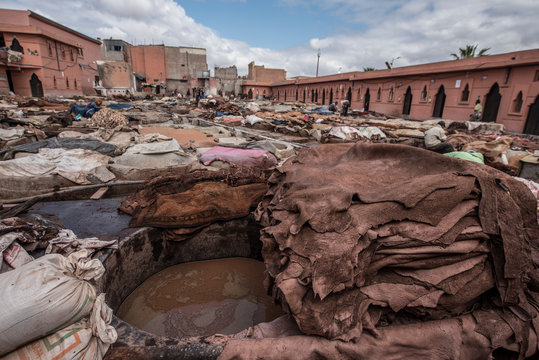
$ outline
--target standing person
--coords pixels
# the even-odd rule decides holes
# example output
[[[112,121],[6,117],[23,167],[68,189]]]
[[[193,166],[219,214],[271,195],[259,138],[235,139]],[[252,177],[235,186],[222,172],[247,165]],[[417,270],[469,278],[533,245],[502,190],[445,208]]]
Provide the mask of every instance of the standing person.
[[[474,112],[471,117],[472,119],[470,120],[475,121],[480,121],[482,114],[482,106],[480,102],[480,101],[479,97],[476,101],[475,107],[474,108]]]
[[[195,91],[196,97],[196,102],[197,106],[198,106],[200,99],[200,89],[196,89]]]
[[[350,104],[351,103],[347,100],[343,100],[345,101],[342,101],[342,109],[341,116],[347,116],[348,111]]]
[[[445,142],[446,138],[445,132],[442,128],[446,126],[444,121],[438,121],[437,125],[426,131],[424,137],[425,147],[429,150],[440,153],[446,153],[454,151],[453,145],[449,143]]]

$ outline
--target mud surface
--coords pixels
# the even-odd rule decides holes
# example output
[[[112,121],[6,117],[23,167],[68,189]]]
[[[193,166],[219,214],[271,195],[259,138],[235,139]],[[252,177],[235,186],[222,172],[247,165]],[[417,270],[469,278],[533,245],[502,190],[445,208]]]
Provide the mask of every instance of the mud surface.
[[[202,336],[216,334],[233,334],[256,324],[273,320],[282,314],[280,307],[272,302],[271,297],[266,295],[263,284],[265,266],[262,262],[244,258],[228,258],[224,259],[187,263],[173,266],[152,276],[131,293],[120,307],[116,315],[125,321],[141,329],[158,335],[172,337]]]
[[[131,217],[116,210],[123,199],[121,198],[111,198],[111,199],[44,202],[35,204],[29,211],[30,214],[38,214],[46,216],[53,216],[59,219],[66,228],[70,229],[79,237],[97,237],[103,240],[109,240],[128,235],[134,229],[129,229],[128,224]]]

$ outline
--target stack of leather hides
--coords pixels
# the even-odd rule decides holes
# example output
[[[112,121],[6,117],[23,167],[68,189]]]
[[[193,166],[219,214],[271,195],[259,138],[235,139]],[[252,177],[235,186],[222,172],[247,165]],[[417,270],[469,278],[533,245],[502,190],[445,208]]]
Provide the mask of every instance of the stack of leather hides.
[[[538,352],[539,311],[539,232],[534,196],[525,186],[504,173],[484,165],[451,158],[421,149],[400,145],[358,143],[325,145],[303,151],[274,171],[269,180],[269,189],[255,215],[262,226],[263,257],[267,270],[267,287],[292,317],[303,334],[325,337],[297,337],[309,347],[299,359],[317,355],[369,358],[368,348],[382,358],[401,358],[414,355],[432,358],[480,358],[498,348],[505,348],[527,357]],[[278,355],[284,358],[293,353],[293,337],[280,339],[234,340],[227,345],[222,357],[246,358],[283,345]],[[461,355],[439,357],[433,355],[445,348]]]
[[[133,217],[129,226],[149,226],[167,229],[164,234],[175,240],[184,240],[197,231],[217,221],[226,220],[247,216],[258,204],[267,190],[265,173],[256,169],[233,168],[214,172],[205,170],[198,170],[188,174],[158,177],[145,183],[133,194],[123,201],[119,209]]]

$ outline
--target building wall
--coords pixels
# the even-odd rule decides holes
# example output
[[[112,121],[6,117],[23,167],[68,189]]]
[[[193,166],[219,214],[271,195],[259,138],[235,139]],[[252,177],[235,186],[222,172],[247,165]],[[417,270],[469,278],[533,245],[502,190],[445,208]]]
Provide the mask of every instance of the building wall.
[[[266,69],[263,65],[259,66],[255,65],[252,61],[248,66],[248,80],[260,82],[277,82],[286,80],[286,71],[283,69]]]
[[[21,26],[23,32],[11,31],[2,31],[7,45],[11,44],[12,39],[15,35],[25,51],[21,64],[17,67],[12,66],[4,67],[0,73],[10,70],[12,75],[13,83],[16,94],[24,96],[31,96],[31,92],[29,80],[34,72],[42,83],[44,95],[72,95],[95,94],[93,87],[94,78],[97,74],[96,60],[100,58],[99,43],[90,40],[84,36],[65,29],[61,26],[28,11],[0,9],[0,24]],[[9,90],[6,80],[0,79],[0,92],[5,93]]]
[[[4,9],[0,9],[0,23],[10,24],[25,25],[29,25],[29,19],[28,14],[26,11],[16,10]]]
[[[272,88],[270,85],[250,84],[249,85],[245,84],[243,86],[243,95],[244,95],[249,98],[249,92],[251,91],[252,95],[252,99],[265,98],[272,98]]]
[[[65,73],[72,66],[79,68],[81,72],[76,76],[77,82],[77,90],[71,84],[69,88],[62,89],[65,91],[56,91],[56,93],[79,95],[81,89],[83,94],[87,95],[91,95],[95,94],[94,85],[95,78],[98,74],[96,61],[101,60],[101,45],[97,40],[93,41],[38,18],[39,17],[29,16],[29,25],[32,25],[44,31],[58,36],[69,41],[77,47],[65,45],[66,52],[66,58],[64,62],[60,51],[60,75],[63,71],[65,78]],[[73,50],[74,56],[74,60],[70,61],[70,50]],[[80,54],[76,47],[82,48],[82,54]],[[61,42],[57,43],[61,48]],[[50,74],[46,75],[50,78]]]
[[[231,66],[229,67],[215,67],[214,70],[214,76],[216,79],[225,80],[234,80],[238,79],[238,75],[237,68],[236,66]]]
[[[103,63],[99,66],[100,70],[100,77],[103,79],[102,82],[104,88],[117,88],[134,89],[134,78],[132,72],[131,64],[121,61],[116,62],[108,61]]]
[[[207,73],[207,78],[209,78],[208,68],[206,60],[206,50],[204,49],[185,47],[175,47],[165,46],[165,57],[167,80],[167,93],[171,93],[177,91],[185,96],[190,86],[187,79],[203,77],[203,73]],[[197,81],[197,88],[199,83]],[[200,87],[205,87],[204,85]]]
[[[161,45],[142,45],[138,46],[134,46],[130,48],[130,55],[133,72],[146,78],[146,83],[153,84],[159,84],[161,83],[166,84],[167,72],[166,74],[165,53],[165,46]]]
[[[352,108],[364,110],[366,94],[369,89],[370,99],[369,110],[395,116],[402,116],[406,92],[410,86],[412,99],[409,118],[420,120],[433,118],[437,93],[443,85],[446,97],[441,118],[462,121],[468,120],[478,98],[485,109],[487,95],[493,86],[497,83],[501,97],[496,122],[505,125],[506,131],[523,132],[529,110],[539,93],[539,49],[520,52],[489,56],[484,58],[466,59],[466,63],[479,65],[458,72],[459,62],[448,62],[420,65],[408,68],[399,68],[393,76],[391,71],[386,70],[363,73],[340,74],[317,78],[288,81],[272,85],[273,96],[283,101],[296,101],[296,90],[298,94],[298,101],[303,102],[303,92],[305,91],[305,101],[327,106],[330,102],[330,94],[333,93],[333,101],[338,102],[347,98],[350,90]],[[511,65],[507,60],[523,59],[527,57],[537,60],[520,65]],[[522,106],[519,112],[515,110],[516,99],[522,91]],[[469,93],[467,100],[463,100],[463,94],[467,84]],[[490,61],[500,67],[485,67]],[[312,101],[312,91],[319,96]],[[249,90],[245,85],[244,93]],[[422,94],[425,89],[425,96],[423,100]]]
[[[129,62],[129,49],[131,46],[130,44],[122,40],[116,39],[104,39],[100,48],[101,50],[101,59],[104,61],[110,61],[119,62],[123,61],[125,62]]]

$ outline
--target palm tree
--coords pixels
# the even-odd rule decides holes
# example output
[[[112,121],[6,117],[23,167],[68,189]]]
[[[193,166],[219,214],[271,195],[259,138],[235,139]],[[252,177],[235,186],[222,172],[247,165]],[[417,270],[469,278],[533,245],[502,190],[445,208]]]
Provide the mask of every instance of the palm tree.
[[[476,49],[477,51],[478,44],[475,45],[468,45],[467,44],[465,48],[459,48],[459,54],[453,53],[449,55],[453,56],[456,60],[461,59],[470,58],[484,56],[489,55],[485,53],[491,48],[489,48],[481,49],[476,55]]]
[[[376,69],[373,67],[364,67],[363,70],[364,72],[373,71]]]

